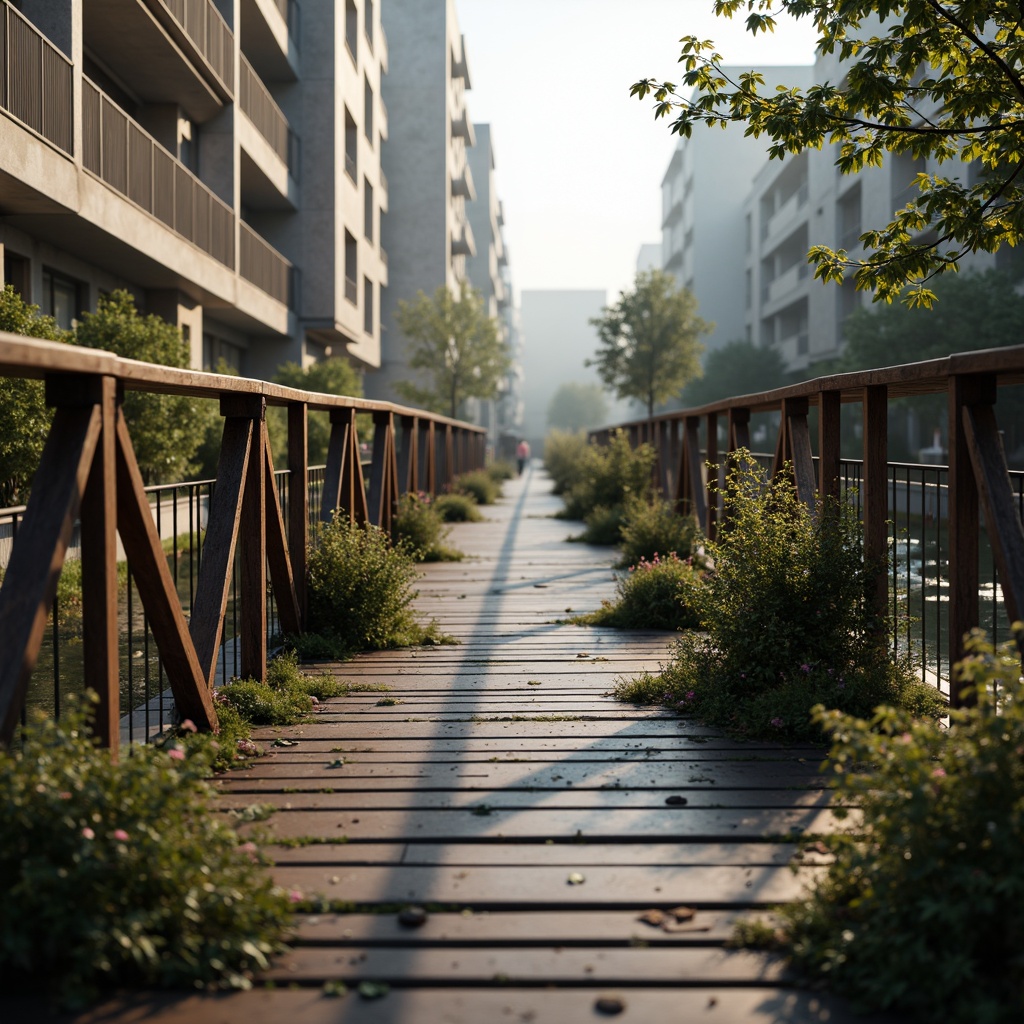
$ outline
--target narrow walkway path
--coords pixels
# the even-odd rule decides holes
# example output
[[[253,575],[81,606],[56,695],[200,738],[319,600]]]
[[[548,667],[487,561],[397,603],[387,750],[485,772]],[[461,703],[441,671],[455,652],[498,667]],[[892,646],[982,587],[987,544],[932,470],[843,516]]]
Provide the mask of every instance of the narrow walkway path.
[[[491,1024],[502,1021],[573,1024],[610,1017],[635,1022],[841,1022],[851,1019],[842,1007],[789,988],[781,965],[769,956],[723,949],[737,915],[795,897],[815,867],[810,856],[789,870],[801,836],[835,827],[818,771],[821,751],[734,742],[689,721],[617,703],[609,693],[617,676],[657,667],[669,656],[670,634],[583,629],[556,623],[571,610],[591,610],[614,591],[608,551],[564,542],[572,526],[550,517],[561,506],[537,468],[507,488],[485,523],[459,526],[451,539],[469,556],[465,562],[427,567],[417,606],[460,640],[459,646],[373,654],[331,668],[342,679],[391,687],[332,701],[311,724],[260,733],[270,756],[220,781],[225,809],[264,803],[278,808],[265,827],[291,845],[272,848],[280,883],[325,900],[324,912],[299,918],[293,950],[267,976],[276,988],[220,997],[180,997],[113,1007],[84,1019],[295,1024]],[[386,983],[391,992],[373,1000],[356,994],[361,982]],[[342,1000],[324,996],[323,984],[342,981],[350,991]],[[404,921],[400,911],[412,904],[426,909],[425,921]],[[299,741],[293,748],[269,747],[277,736]]]

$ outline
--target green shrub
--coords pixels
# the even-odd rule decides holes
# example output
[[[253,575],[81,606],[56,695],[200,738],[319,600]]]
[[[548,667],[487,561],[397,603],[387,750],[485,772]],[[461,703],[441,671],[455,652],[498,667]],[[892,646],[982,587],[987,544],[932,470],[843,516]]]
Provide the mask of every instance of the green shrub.
[[[1024,859],[1024,755],[1024,688],[1019,651],[1011,641],[995,649],[979,631],[967,642],[967,655],[958,668],[973,685],[977,705],[949,712],[949,729],[937,722],[917,720],[905,711],[883,706],[867,720],[817,708],[816,719],[834,741],[829,760],[838,803],[859,806],[859,817],[852,831],[828,839],[836,859],[806,899],[785,909],[787,949],[800,970],[871,1008],[893,1008],[913,1015],[915,1020],[953,1024],[1010,1024],[1024,1019]]]
[[[620,540],[624,511],[621,505],[609,507],[598,505],[591,510],[585,517],[586,529],[579,535],[571,539],[586,543],[611,546],[616,544]]]
[[[608,445],[587,445],[581,455],[577,475],[564,494],[565,507],[564,518],[584,520],[599,507],[609,510],[617,510],[620,522],[628,500],[636,498],[647,501],[653,494],[653,470],[656,454],[651,445],[643,444],[634,450],[630,444],[628,436],[623,431],[616,431]],[[619,533],[616,529],[616,542]]]
[[[405,546],[417,562],[458,561],[463,557],[462,553],[444,543],[449,533],[440,514],[428,498],[409,493],[400,499],[392,530],[395,540]]]
[[[553,494],[563,494],[579,480],[585,454],[590,446],[585,433],[556,430],[551,430],[545,438],[544,449],[544,465],[553,483]]]
[[[690,604],[690,595],[697,584],[698,574],[689,561],[681,560],[673,554],[662,558],[657,556],[651,561],[642,559],[617,581],[617,598],[615,602],[604,602],[599,611],[572,619],[579,624],[606,626],[624,629],[649,629],[670,630],[695,627],[699,622]]]
[[[318,544],[310,550],[308,561],[308,632],[319,634],[325,641],[323,656],[342,656],[346,652],[381,649],[418,644],[436,638],[436,629],[420,627],[409,608],[416,593],[412,589],[418,574],[410,552],[401,545],[393,546],[384,532],[375,526],[351,524],[345,515],[336,513],[331,522],[321,530]]]
[[[57,722],[41,718],[29,724],[21,749],[0,753],[0,865],[5,891],[0,906],[0,981],[8,993],[15,987],[53,991],[65,1005],[81,1005],[102,989],[118,987],[248,987],[252,972],[265,968],[289,920],[289,897],[271,884],[252,843],[244,843],[211,806],[209,745],[172,742],[166,747],[137,746],[118,765],[91,742],[85,713],[74,706]]]
[[[433,507],[444,522],[479,522],[483,518],[474,500],[470,495],[462,494],[448,494],[439,496],[434,500]]]
[[[886,624],[872,613],[864,598],[874,569],[863,561],[860,526],[853,507],[834,503],[813,512],[799,500],[787,476],[770,480],[746,453],[739,453],[737,467],[730,473],[726,493],[730,527],[706,550],[714,569],[690,595],[704,634],[685,633],[677,643],[673,661],[662,675],[664,702],[744,736],[820,740],[819,727],[810,720],[810,708],[819,703],[864,716],[881,702],[911,707],[923,714],[939,714],[943,705],[935,690],[916,681],[906,660],[892,661],[878,639]],[[617,691],[623,699],[635,699],[635,691],[625,682]]]
[[[493,504],[501,495],[501,485],[485,470],[477,470],[457,476],[455,485],[456,491],[471,495],[479,505]]]
[[[486,472],[500,485],[503,481],[515,479],[517,475],[516,468],[514,464],[506,460],[495,460],[486,467]]]
[[[244,722],[257,725],[288,725],[297,723],[313,712],[319,702],[345,693],[347,689],[327,672],[312,677],[299,671],[297,655],[289,651],[268,662],[266,684],[252,679],[235,680],[219,689],[218,694],[221,702],[229,704],[235,708]]]
[[[627,502],[620,529],[622,553],[619,566],[626,567],[663,555],[674,553],[684,559],[692,554],[698,531],[694,517],[681,515],[676,511],[671,502],[660,499],[648,501],[633,498]]]

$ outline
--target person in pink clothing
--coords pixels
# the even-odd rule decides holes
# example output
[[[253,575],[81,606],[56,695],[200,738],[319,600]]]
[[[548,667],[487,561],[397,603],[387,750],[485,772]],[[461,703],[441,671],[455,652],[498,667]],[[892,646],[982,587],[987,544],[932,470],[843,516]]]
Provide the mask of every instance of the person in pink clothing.
[[[516,456],[518,464],[518,472],[520,476],[524,468],[531,455],[531,451],[529,443],[523,438],[519,443],[516,450]]]

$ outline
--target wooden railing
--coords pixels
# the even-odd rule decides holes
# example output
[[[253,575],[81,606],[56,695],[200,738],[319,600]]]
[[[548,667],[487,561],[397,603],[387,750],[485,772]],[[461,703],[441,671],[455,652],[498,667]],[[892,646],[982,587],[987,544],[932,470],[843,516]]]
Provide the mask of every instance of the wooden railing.
[[[86,169],[187,240],[193,243],[223,264],[235,269],[234,211],[173,156],[93,83],[83,76],[83,164]]]
[[[68,154],[73,151],[73,68],[71,62],[24,17],[5,0],[0,0],[0,106],[28,127]]]
[[[820,378],[773,391],[737,397],[591,432],[591,440],[606,444],[615,428],[627,431],[634,445],[648,440],[659,454],[656,471],[661,491],[683,511],[693,513],[707,536],[715,537],[721,513],[718,480],[708,475],[708,465],[728,464],[730,451],[750,447],[751,414],[769,412],[779,416],[771,472],[778,474],[787,466],[801,499],[812,505],[818,496],[840,496],[843,477],[840,443],[841,408],[845,403],[859,406],[863,418],[863,456],[858,482],[865,557],[884,567],[890,545],[890,475],[888,457],[888,416],[890,399],[927,394],[946,394],[948,409],[949,464],[942,497],[948,532],[948,664],[963,657],[962,636],[979,624],[979,559],[981,524],[983,519],[1008,622],[1024,619],[1024,533],[995,415],[999,387],[1024,381],[1024,345],[955,355],[919,363]],[[879,571],[872,599],[883,607],[888,599],[887,573]],[[954,705],[960,701],[960,682],[950,677],[950,696]],[[817,441],[815,453],[808,413],[817,411]],[[725,451],[719,451],[719,423],[724,420]]]
[[[410,491],[436,493],[450,488],[458,474],[484,465],[485,431],[462,422],[387,403],[307,392],[259,381],[139,363],[106,353],[0,333],[0,375],[43,379],[54,418],[0,590],[0,743],[9,743],[16,730],[69,543],[78,521],[82,575],[83,657],[86,681],[101,697],[94,726],[99,740],[116,751],[119,742],[120,696],[116,567],[119,537],[161,657],[165,677],[181,715],[205,730],[218,728],[212,688],[237,550],[241,600],[238,627],[241,675],[266,678],[268,582],[274,595],[283,632],[301,632],[305,621],[305,582],[310,496],[307,425],[310,410],[328,411],[331,427],[327,464],[319,485],[321,518],[330,519],[336,510],[358,522],[369,521],[389,531],[399,496]],[[198,580],[187,623],[144,487],[121,404],[124,389],[219,399],[224,426],[217,476],[211,493]],[[278,496],[266,421],[267,405],[288,409],[288,502],[285,516]],[[356,414],[369,412],[374,423],[369,480],[364,479]]]

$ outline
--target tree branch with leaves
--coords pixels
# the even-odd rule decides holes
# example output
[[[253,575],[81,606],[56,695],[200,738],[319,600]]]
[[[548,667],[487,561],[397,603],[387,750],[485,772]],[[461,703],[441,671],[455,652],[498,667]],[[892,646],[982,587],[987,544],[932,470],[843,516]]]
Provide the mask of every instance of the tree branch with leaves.
[[[927,283],[939,274],[956,270],[965,254],[1018,244],[1024,230],[1024,35],[1021,4],[1009,0],[715,0],[715,14],[728,18],[746,13],[746,28],[753,34],[774,32],[777,12],[814,20],[820,54],[836,54],[846,75],[842,84],[820,83],[806,89],[780,87],[766,94],[764,77],[753,71],[730,77],[711,41],[684,36],[680,58],[684,71],[681,82],[644,79],[632,85],[631,94],[639,98],[653,97],[655,117],[671,117],[671,131],[689,139],[696,125],[719,126],[742,122],[747,135],[768,137],[771,159],[839,143],[838,168],[843,175],[882,165],[885,153],[904,154],[962,167],[959,174],[917,174],[918,197],[894,213],[889,223],[860,236],[868,255],[853,260],[847,250],[814,244],[807,255],[819,280],[840,282],[851,271],[858,287],[889,303],[899,296],[910,306],[930,306],[936,297]],[[966,164],[975,163],[982,169],[976,181],[966,174]]]

